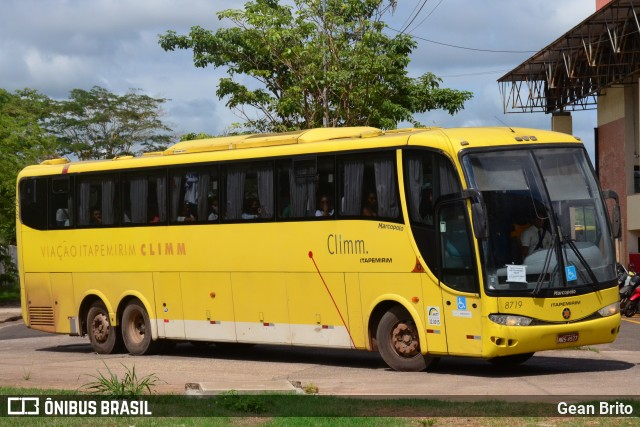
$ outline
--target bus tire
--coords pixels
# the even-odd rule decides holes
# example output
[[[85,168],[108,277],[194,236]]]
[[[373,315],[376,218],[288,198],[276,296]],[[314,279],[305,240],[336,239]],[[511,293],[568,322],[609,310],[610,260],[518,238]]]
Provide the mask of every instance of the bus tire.
[[[386,312],[382,317],[378,326],[376,336],[379,352],[387,365],[397,371],[408,371],[412,372],[423,371],[433,362],[438,359],[422,356],[420,349],[418,330],[412,317],[402,306],[395,306]]]
[[[155,351],[156,345],[152,340],[150,319],[144,305],[138,301],[130,301],[123,311],[121,325],[124,344],[128,352],[133,355],[142,355],[149,354]]]
[[[92,347],[97,354],[110,354],[119,352],[122,347],[122,338],[119,329],[111,324],[108,311],[102,302],[94,302],[90,307],[87,316],[87,331]]]

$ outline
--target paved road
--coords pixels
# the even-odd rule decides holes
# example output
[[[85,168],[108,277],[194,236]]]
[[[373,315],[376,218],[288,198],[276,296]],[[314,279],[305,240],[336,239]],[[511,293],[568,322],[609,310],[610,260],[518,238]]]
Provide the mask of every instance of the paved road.
[[[376,353],[277,346],[266,346],[219,348],[215,346],[196,348],[187,343],[179,344],[172,353],[159,356],[95,355],[86,338],[52,335],[27,330],[20,321],[0,324],[0,385],[76,389],[94,380],[99,370],[107,375],[107,367],[119,376],[134,365],[138,376],[156,374],[160,380],[158,392],[184,392],[186,383],[196,383],[221,386],[264,381],[280,380],[317,385],[321,394],[389,395],[398,394],[424,395],[525,396],[558,396],[567,395],[600,396],[640,395],[640,382],[629,380],[640,376],[640,317],[622,321],[622,330],[619,340],[612,344],[597,346],[587,349],[540,352],[520,367],[509,369],[499,368],[481,360],[465,358],[445,358],[429,373],[402,373],[389,370]]]

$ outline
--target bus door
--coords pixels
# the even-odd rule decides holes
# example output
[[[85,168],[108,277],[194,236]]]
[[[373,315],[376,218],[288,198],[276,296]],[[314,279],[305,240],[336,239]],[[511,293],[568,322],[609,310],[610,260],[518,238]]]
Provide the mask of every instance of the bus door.
[[[481,324],[481,302],[478,285],[475,256],[473,254],[472,236],[467,215],[466,200],[456,199],[436,205],[436,220],[435,225],[438,236],[438,278],[441,291],[444,320],[446,327],[448,353],[458,355],[478,355],[482,353]]]

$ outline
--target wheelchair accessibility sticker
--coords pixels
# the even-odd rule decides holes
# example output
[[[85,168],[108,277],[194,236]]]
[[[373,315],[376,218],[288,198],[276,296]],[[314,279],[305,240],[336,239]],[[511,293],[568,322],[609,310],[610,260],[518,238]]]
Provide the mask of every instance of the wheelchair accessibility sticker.
[[[577,272],[576,267],[572,265],[573,266],[566,266],[565,269],[566,278],[568,282],[575,281],[577,280]]]
[[[467,310],[467,298],[465,297],[457,296],[456,299],[457,310],[452,310],[452,315],[456,317],[468,318],[472,318],[472,312]]]

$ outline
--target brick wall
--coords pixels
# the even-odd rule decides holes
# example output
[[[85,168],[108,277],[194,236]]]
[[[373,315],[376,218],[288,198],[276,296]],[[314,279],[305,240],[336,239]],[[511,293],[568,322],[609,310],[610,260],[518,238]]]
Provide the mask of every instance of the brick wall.
[[[620,259],[626,266],[628,256],[627,252],[626,231],[627,220],[626,216],[627,208],[626,198],[627,192],[625,170],[625,148],[624,144],[625,138],[625,119],[621,118],[598,127],[598,172],[601,188],[614,190],[618,195],[620,199],[620,205],[622,217],[622,228],[623,232]]]

